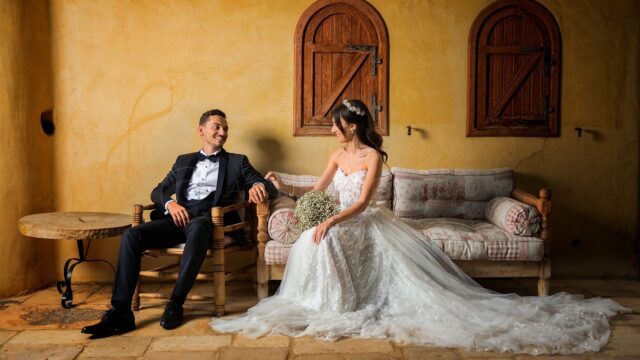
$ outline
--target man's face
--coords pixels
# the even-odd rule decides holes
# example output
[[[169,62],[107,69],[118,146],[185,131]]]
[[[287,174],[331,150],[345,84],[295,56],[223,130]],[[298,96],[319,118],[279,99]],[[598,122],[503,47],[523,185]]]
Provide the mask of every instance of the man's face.
[[[205,124],[198,127],[199,132],[203,145],[207,144],[211,146],[215,149],[221,148],[225,143],[228,136],[228,125],[226,119],[217,115],[209,116],[208,120]]]

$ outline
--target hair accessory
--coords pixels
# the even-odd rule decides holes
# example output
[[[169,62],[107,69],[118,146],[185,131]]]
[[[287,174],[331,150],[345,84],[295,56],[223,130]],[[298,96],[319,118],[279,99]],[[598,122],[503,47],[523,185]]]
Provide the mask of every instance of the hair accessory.
[[[365,111],[362,109],[358,107],[353,105],[347,100],[343,100],[342,104],[350,111],[355,113],[360,116],[364,116],[365,115]]]

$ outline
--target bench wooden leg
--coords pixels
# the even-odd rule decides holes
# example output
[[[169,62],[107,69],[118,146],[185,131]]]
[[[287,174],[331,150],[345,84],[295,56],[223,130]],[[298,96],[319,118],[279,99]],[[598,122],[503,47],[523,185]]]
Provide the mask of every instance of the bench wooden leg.
[[[538,296],[548,296],[549,294],[550,279],[551,271],[550,259],[545,259],[540,263],[539,268],[538,293]]]
[[[266,283],[258,283],[258,287],[257,291],[258,295],[258,299],[259,301],[267,297],[268,297],[268,282]]]

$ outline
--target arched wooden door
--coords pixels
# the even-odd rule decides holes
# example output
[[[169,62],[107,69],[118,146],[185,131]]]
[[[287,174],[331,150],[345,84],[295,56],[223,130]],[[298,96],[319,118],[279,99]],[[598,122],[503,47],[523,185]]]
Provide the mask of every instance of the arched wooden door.
[[[363,0],[320,0],[313,4],[303,13],[296,27],[295,42],[295,84],[294,135],[330,135],[330,129],[332,124],[331,109],[344,99],[360,99],[369,106],[377,131],[382,135],[388,135],[388,38],[385,24],[377,11],[370,4]]]

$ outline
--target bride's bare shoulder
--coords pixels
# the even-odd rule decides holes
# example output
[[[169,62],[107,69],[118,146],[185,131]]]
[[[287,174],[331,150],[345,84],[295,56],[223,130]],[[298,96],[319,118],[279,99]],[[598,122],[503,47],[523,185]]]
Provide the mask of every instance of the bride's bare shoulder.
[[[331,158],[336,159],[337,159],[345,155],[346,154],[346,150],[342,147],[338,148],[336,148],[332,153]]]

